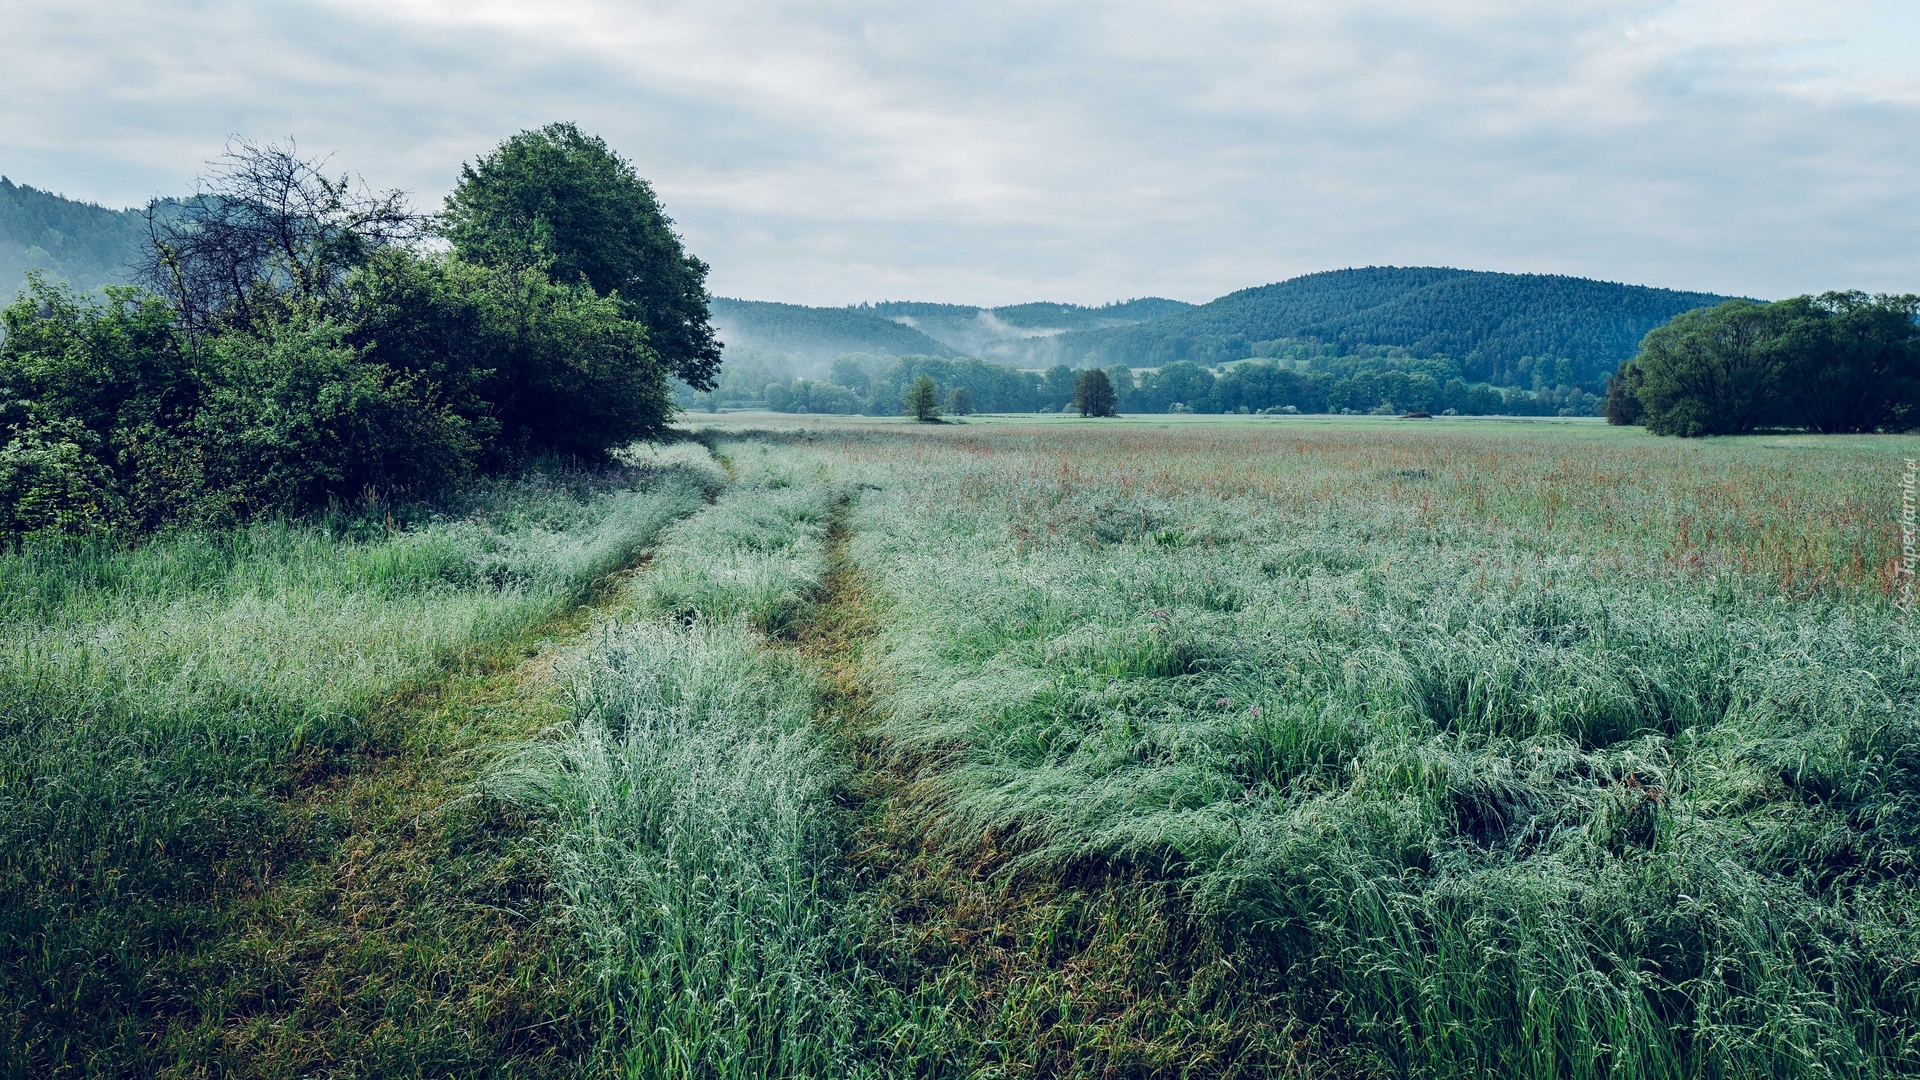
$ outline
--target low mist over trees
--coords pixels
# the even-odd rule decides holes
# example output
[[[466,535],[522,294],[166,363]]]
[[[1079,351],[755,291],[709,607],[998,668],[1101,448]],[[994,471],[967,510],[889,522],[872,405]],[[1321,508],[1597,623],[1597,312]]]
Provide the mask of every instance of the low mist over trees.
[[[1641,424],[1654,433],[1684,436],[1737,434],[1768,426],[1790,426],[1831,433],[1906,429],[1920,420],[1920,296],[1834,292],[1764,304],[1737,300],[1683,314],[1646,335],[1638,355],[1623,364],[1610,382],[1606,410],[1611,423]]]
[[[395,193],[366,192],[285,147],[240,144],[210,172],[199,195],[149,219],[150,254],[141,268],[142,287],[113,287],[100,299],[37,278],[5,312],[0,381],[0,539],[38,532],[135,532],[177,523],[233,521],[357,501],[426,496],[465,476],[508,469],[539,453],[599,457],[615,446],[661,432],[672,414],[671,380],[712,386],[719,354],[704,316],[703,263],[685,254],[644,181],[598,140],[561,124],[518,136],[468,169],[444,219],[422,219]],[[421,240],[435,230],[453,239],[453,251],[435,251]]]
[[[805,361],[824,362],[845,354],[958,356],[957,350],[917,329],[859,309],[816,307],[715,297],[713,301],[713,318],[731,353],[742,350],[789,356]]]

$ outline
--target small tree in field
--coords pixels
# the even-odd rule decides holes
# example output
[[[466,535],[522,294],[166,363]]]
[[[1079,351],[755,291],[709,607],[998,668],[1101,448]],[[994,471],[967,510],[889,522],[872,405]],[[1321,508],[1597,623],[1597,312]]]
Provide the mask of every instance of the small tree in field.
[[[965,386],[954,386],[948,393],[945,410],[949,414],[963,416],[971,414],[973,410],[970,393]]]
[[[1111,417],[1116,415],[1116,396],[1111,382],[1105,372],[1098,368],[1089,368],[1078,375],[1073,385],[1072,403],[1083,417]]]
[[[930,422],[939,418],[940,410],[937,385],[931,376],[921,374],[910,385],[904,396],[905,411],[920,422]]]

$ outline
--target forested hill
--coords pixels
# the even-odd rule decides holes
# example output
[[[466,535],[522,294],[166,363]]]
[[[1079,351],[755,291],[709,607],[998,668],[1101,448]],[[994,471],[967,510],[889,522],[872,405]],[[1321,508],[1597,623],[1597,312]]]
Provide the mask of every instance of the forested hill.
[[[1415,356],[1449,356],[1462,362],[1468,380],[1511,384],[1519,381],[1521,357],[1565,357],[1582,385],[1599,383],[1624,359],[1632,356],[1645,333],[1681,312],[1727,299],[1718,295],[1619,284],[1565,276],[1483,272],[1441,268],[1370,267],[1317,273],[1234,293],[1184,312],[1134,326],[1071,332],[1057,339],[1062,359],[1071,364],[1154,366],[1180,360],[1212,363],[1259,355],[1282,355],[1288,345],[1403,348]]]
[[[138,256],[148,235],[141,211],[111,209],[69,199],[0,177],[0,302],[10,301],[24,285],[28,270],[44,270],[50,278],[86,290],[126,280],[128,265]]]
[[[790,355],[803,361],[825,361],[850,352],[886,355],[927,355],[951,357],[958,351],[911,327],[871,313],[855,309],[815,307],[714,297],[711,302],[712,320],[724,345],[732,349],[746,348]]]

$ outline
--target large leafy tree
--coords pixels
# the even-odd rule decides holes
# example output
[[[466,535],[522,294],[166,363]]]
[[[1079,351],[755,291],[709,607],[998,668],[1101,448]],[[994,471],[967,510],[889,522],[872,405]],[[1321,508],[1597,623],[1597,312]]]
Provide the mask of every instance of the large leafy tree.
[[[1742,433],[1762,424],[1795,423],[1829,434],[1908,427],[1920,414],[1920,296],[1870,296],[1861,292],[1832,292],[1765,304],[1741,300],[1683,314],[1646,335],[1638,355],[1622,365],[1609,384],[1607,415],[1614,424],[1641,423],[1655,433],[1687,436]]]
[[[650,345],[675,374],[697,390],[713,389],[720,362],[720,348],[709,320],[709,298],[704,285],[709,266],[686,252],[650,185],[600,138],[585,134],[571,123],[556,123],[514,136],[488,155],[462,169],[461,181],[447,200],[441,229],[464,261],[504,268],[544,267],[556,282],[589,284],[599,295],[614,297],[646,325]]]
[[[1105,371],[1097,367],[1083,370],[1075,380],[1072,402],[1083,417],[1110,417],[1116,415],[1116,397],[1112,384]]]
[[[1768,304],[1736,299],[1713,307],[1686,312],[1647,334],[1632,364],[1641,380],[1637,395],[1643,409],[1642,422],[1650,432],[1685,436],[1744,433],[1778,418],[1780,412],[1773,390],[1771,345],[1776,332],[1777,316]]]
[[[1899,425],[1920,401],[1920,330],[1914,319],[1920,312],[1920,296],[1869,296],[1863,292],[1849,291],[1791,298],[1772,305],[1778,333],[1771,345],[1777,392],[1802,423],[1813,430],[1832,433],[1861,432]]]
[[[931,376],[923,374],[916,377],[905,393],[903,403],[905,411],[919,421],[928,422],[938,419],[940,415],[938,391],[937,385]]]

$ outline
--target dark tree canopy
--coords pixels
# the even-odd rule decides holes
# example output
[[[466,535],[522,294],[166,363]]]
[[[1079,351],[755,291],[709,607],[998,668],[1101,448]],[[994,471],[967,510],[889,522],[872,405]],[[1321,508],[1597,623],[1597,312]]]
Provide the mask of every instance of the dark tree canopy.
[[[1854,291],[1792,298],[1770,306],[1776,322],[1772,350],[1779,397],[1801,423],[1814,430],[1832,433],[1863,432],[1902,424],[1906,411],[1920,401],[1920,329],[1914,320],[1920,312],[1920,296],[1872,296]]]
[[[1742,433],[1763,425],[1796,424],[1828,434],[1906,428],[1920,417],[1920,296],[1872,296],[1859,292],[1833,292],[1766,304],[1740,300],[1683,314],[1646,335],[1638,355],[1621,366],[1609,385],[1607,414],[1612,423],[1641,423],[1654,433],[1687,436]]]
[[[1637,425],[1642,421],[1643,409],[1638,396],[1643,381],[1639,368],[1629,361],[1623,363],[1618,371],[1608,379],[1604,408],[1608,423],[1614,425]]]
[[[615,293],[646,325],[651,346],[679,377],[697,390],[713,389],[721,352],[711,324],[705,281],[709,266],[684,250],[650,185],[600,138],[584,134],[571,123],[557,123],[512,137],[490,154],[463,168],[460,182],[447,201],[441,228],[463,260],[507,269],[542,265],[558,283],[584,282],[604,297]]]
[[[1098,368],[1089,368],[1078,375],[1074,383],[1072,402],[1083,417],[1110,417],[1116,415],[1116,395],[1112,384],[1105,371]]]
[[[1743,433],[1774,419],[1778,411],[1771,393],[1768,350],[1771,320],[1767,305],[1737,299],[1714,307],[1686,312],[1648,333],[1633,364],[1641,381],[1637,395],[1644,410],[1643,424],[1654,433],[1688,436]]]

